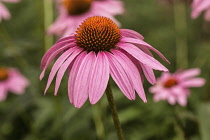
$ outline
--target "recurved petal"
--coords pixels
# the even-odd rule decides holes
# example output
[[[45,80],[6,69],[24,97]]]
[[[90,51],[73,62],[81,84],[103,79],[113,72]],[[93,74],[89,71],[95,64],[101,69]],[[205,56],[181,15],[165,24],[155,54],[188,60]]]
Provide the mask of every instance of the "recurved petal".
[[[40,69],[42,70],[49,65],[56,56],[62,51],[67,48],[75,45],[76,44],[70,41],[66,40],[67,41],[63,41],[58,43],[53,46],[46,52],[41,61],[41,64]]]
[[[156,49],[154,48],[150,45],[142,40],[137,39],[133,38],[128,38],[124,37],[120,40],[123,42],[126,42],[134,44],[137,44],[138,47],[143,48],[151,49],[152,50],[159,55],[161,59],[162,59],[166,62],[170,64],[170,62],[161,54],[163,53],[161,53]]]
[[[75,58],[75,57],[83,50],[79,48],[75,48],[71,55],[69,54],[70,55],[68,59],[66,61],[64,60],[65,61],[60,68],[57,74],[55,88],[54,95],[57,95],[57,92],[59,88],[61,81],[65,72],[69,66]]]
[[[144,38],[142,35],[135,31],[128,29],[120,29],[122,37],[123,36],[129,38],[133,38],[143,40]]]
[[[68,50],[61,55],[56,61],[53,66],[49,75],[47,85],[45,89],[45,92],[44,92],[46,95],[46,92],[49,87],[57,72],[60,67],[64,62],[71,54],[75,49],[76,48],[72,48]]]
[[[106,52],[106,55],[109,61],[110,67],[110,73],[112,77],[118,86],[124,94],[128,99],[133,100],[135,99],[135,93],[134,88],[130,75],[129,76],[127,72],[126,72],[124,68],[114,56],[114,55],[108,52]]]
[[[120,51],[116,50],[112,50],[113,55],[116,59],[121,64],[124,69],[124,70],[126,73],[130,78],[130,80],[131,80],[135,90],[136,90],[141,99],[145,102],[147,102],[146,99],[145,93],[143,87],[140,74],[137,68],[131,60],[124,54]]]
[[[78,73],[78,70],[80,66],[82,61],[86,55],[86,52],[82,52],[82,53],[77,56],[79,57],[76,57],[74,61],[71,69],[69,73],[68,86],[68,91],[69,99],[72,104],[74,104],[74,95],[73,91],[75,83],[76,78]]]
[[[74,99],[73,103],[75,107],[79,108],[84,104],[88,97],[88,94],[89,82],[91,85],[92,79],[90,79],[90,72],[92,71],[92,67],[94,62],[96,58],[95,53],[91,52],[90,52],[80,61],[81,63],[78,68],[77,71],[78,71],[74,82],[75,82],[74,86],[71,87],[74,95]]]
[[[107,86],[107,82],[108,84],[110,70],[109,69],[109,63],[107,58],[104,52],[98,52],[95,62],[93,65],[91,74],[90,75],[89,92],[89,99],[91,104],[95,104],[102,96]]]
[[[141,63],[140,64],[145,76],[149,82],[153,85],[156,83],[156,79],[154,74],[153,69]]]
[[[152,57],[145,53],[140,49],[135,46],[135,45],[127,43],[120,43],[122,44],[118,44],[118,48],[119,47],[125,50],[126,51],[142,63],[154,69],[162,71],[166,71],[165,72],[169,70],[162,65],[162,64]]]

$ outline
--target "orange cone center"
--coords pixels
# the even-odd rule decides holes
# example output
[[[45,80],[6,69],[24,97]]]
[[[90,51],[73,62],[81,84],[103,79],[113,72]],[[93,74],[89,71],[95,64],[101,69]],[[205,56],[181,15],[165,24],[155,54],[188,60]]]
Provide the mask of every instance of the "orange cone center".
[[[169,88],[177,84],[177,80],[175,78],[171,78],[169,79],[164,83],[164,87]]]
[[[77,33],[76,36],[77,44],[82,48],[87,51],[93,51],[97,52],[102,51],[108,51],[113,48],[115,48],[115,46],[120,40],[120,30],[118,26],[110,19],[106,17],[99,16],[95,16],[87,19],[83,22],[77,30],[76,33]]]
[[[3,81],[7,79],[8,77],[8,70],[5,68],[0,68],[0,81]]]
[[[90,8],[93,0],[63,0],[63,4],[64,6],[67,10],[70,15],[77,15],[82,14],[88,11]]]

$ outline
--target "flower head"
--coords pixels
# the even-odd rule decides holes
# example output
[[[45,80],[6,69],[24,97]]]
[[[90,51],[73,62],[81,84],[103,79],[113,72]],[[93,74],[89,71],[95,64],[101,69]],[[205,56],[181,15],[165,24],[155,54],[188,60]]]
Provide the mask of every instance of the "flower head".
[[[161,77],[157,80],[157,84],[149,89],[152,94],[153,92],[154,96],[154,100],[157,101],[162,100],[166,100],[172,105],[174,105],[176,102],[182,106],[185,106],[187,103],[187,98],[190,94],[189,88],[192,87],[199,87],[204,85],[205,81],[203,78],[194,78],[194,76],[196,76],[200,74],[200,69],[196,68],[192,69],[191,69],[183,71],[179,71],[173,74],[169,73],[162,73]]]
[[[23,76],[21,75],[17,69],[12,68],[8,68],[0,67],[0,101],[1,101],[5,100],[9,91],[15,94],[23,94],[25,89],[29,84],[28,80]]]
[[[198,17],[204,10],[205,12],[204,17],[206,21],[210,21],[210,0],[193,0],[192,6],[192,10],[191,17],[194,19]]]
[[[117,23],[119,24],[115,18],[114,17],[115,15],[122,14],[124,11],[122,2],[119,0],[57,0],[59,1],[58,5],[59,15],[55,22],[49,27],[48,32],[50,34],[57,34],[55,35],[64,37],[67,36],[76,31],[81,22],[88,18],[89,17],[93,16],[97,16],[99,15],[108,17],[113,20]]]
[[[39,79],[42,79],[46,69],[56,56],[61,54],[54,64],[50,73],[45,91],[46,92],[57,72],[55,90],[54,94],[56,95],[61,82],[61,80],[66,70],[68,70],[69,77],[68,84],[68,92],[70,101],[75,107],[80,108],[85,102],[89,98],[91,104],[95,104],[102,96],[106,88],[110,75],[127,98],[131,100],[135,100],[135,90],[145,103],[146,99],[142,83],[142,71],[150,83],[152,84],[156,83],[153,69],[164,71],[168,71],[163,65],[153,58],[150,49],[154,51],[163,59],[168,62],[166,58],[157,50],[145,42],[143,40],[143,36],[134,31],[126,29],[119,29],[115,23],[110,18],[99,16],[95,16],[87,19],[80,25],[75,34],[69,36],[61,39],[52,47],[48,50],[42,59],[41,66],[42,72]]]
[[[8,10],[3,4],[2,2],[11,2],[12,3],[19,2],[19,0],[0,0],[0,23],[2,20],[3,19],[7,20],[11,18],[10,12]]]

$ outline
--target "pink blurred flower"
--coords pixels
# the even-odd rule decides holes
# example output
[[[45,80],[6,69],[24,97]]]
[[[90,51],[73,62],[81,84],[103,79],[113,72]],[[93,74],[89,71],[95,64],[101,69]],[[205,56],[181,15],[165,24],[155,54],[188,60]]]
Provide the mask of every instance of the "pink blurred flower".
[[[191,17],[194,19],[198,17],[202,12],[205,12],[204,15],[205,20],[210,21],[210,0],[194,0],[192,4],[192,10]]]
[[[164,61],[169,62],[160,52],[145,42],[143,40],[143,36],[133,30],[125,29],[119,29],[117,25],[113,21],[106,17],[99,16],[95,16],[87,19],[81,24],[76,33],[64,38],[60,39],[54,46],[50,48],[42,58],[41,67],[42,72],[39,79],[43,79],[45,72],[47,68],[56,56],[60,55],[53,66],[50,73],[45,91],[46,92],[57,72],[54,96],[57,95],[61,80],[66,70],[68,70],[69,77],[68,86],[68,93],[70,101],[75,107],[80,108],[85,102],[89,98],[91,104],[95,104],[102,96],[106,88],[110,75],[127,98],[131,100],[135,100],[135,90],[145,103],[146,99],[141,78],[143,72],[148,80],[152,85],[156,82],[153,70],[154,69],[162,71],[169,71],[161,63],[154,59],[150,51],[151,49],[158,54]]]
[[[25,89],[29,84],[28,80],[22,75],[21,75],[17,69],[12,68],[8,68],[0,67],[0,101],[1,101],[5,100],[9,91],[15,94],[23,94],[25,90]]]
[[[119,22],[113,17],[116,15],[122,14],[124,12],[123,3],[119,0],[56,0],[59,2],[58,5],[59,15],[54,23],[50,26],[48,30],[48,34],[55,34],[55,35],[64,37],[67,36],[76,31],[76,30],[81,23],[83,21],[89,17],[94,16],[105,16],[111,19],[117,23],[119,26]]]
[[[162,73],[161,77],[157,80],[157,84],[149,89],[150,92],[154,94],[154,101],[165,100],[166,100],[172,105],[174,105],[176,102],[182,106],[186,106],[187,102],[187,98],[190,94],[189,88],[192,87],[200,87],[204,85],[205,81],[203,78],[194,78],[194,76],[196,76],[200,74],[200,69],[196,68],[192,69],[191,69],[183,71],[180,70],[173,74],[169,73]]]
[[[8,10],[3,4],[2,2],[6,2],[15,3],[20,1],[18,0],[0,0],[0,23],[2,20],[3,19],[7,20],[11,18],[10,12]]]

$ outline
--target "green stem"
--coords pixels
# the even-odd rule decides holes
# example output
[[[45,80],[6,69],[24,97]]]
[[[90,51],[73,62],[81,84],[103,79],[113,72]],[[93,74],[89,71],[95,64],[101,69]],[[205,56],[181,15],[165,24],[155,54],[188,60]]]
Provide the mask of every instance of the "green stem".
[[[51,0],[43,0],[44,12],[44,31],[46,32],[50,24],[52,24],[53,20],[53,1]],[[44,42],[44,47],[45,53],[53,44],[53,36],[51,36],[45,35]]]
[[[119,140],[124,140],[124,137],[121,125],[119,119],[117,111],[116,105],[114,101],[112,90],[109,82],[106,89],[106,93],[107,99],[109,103],[110,108],[111,110],[114,123],[117,133],[118,137]]]
[[[105,132],[104,125],[102,120],[101,111],[101,107],[97,104],[93,106],[92,105],[93,117],[94,123],[96,128],[96,132],[97,134],[98,140],[104,140],[105,136]]]
[[[180,116],[179,111],[179,110],[178,106],[175,106],[174,108],[174,112],[175,122],[179,129],[182,134],[183,139],[185,140],[189,140],[189,138],[185,131],[185,126]]]
[[[188,65],[188,54],[187,37],[187,30],[186,7],[184,2],[179,0],[175,0],[177,1],[174,1],[174,8],[173,6],[174,12],[174,16],[176,40],[176,63],[177,69],[180,68],[186,68]]]

